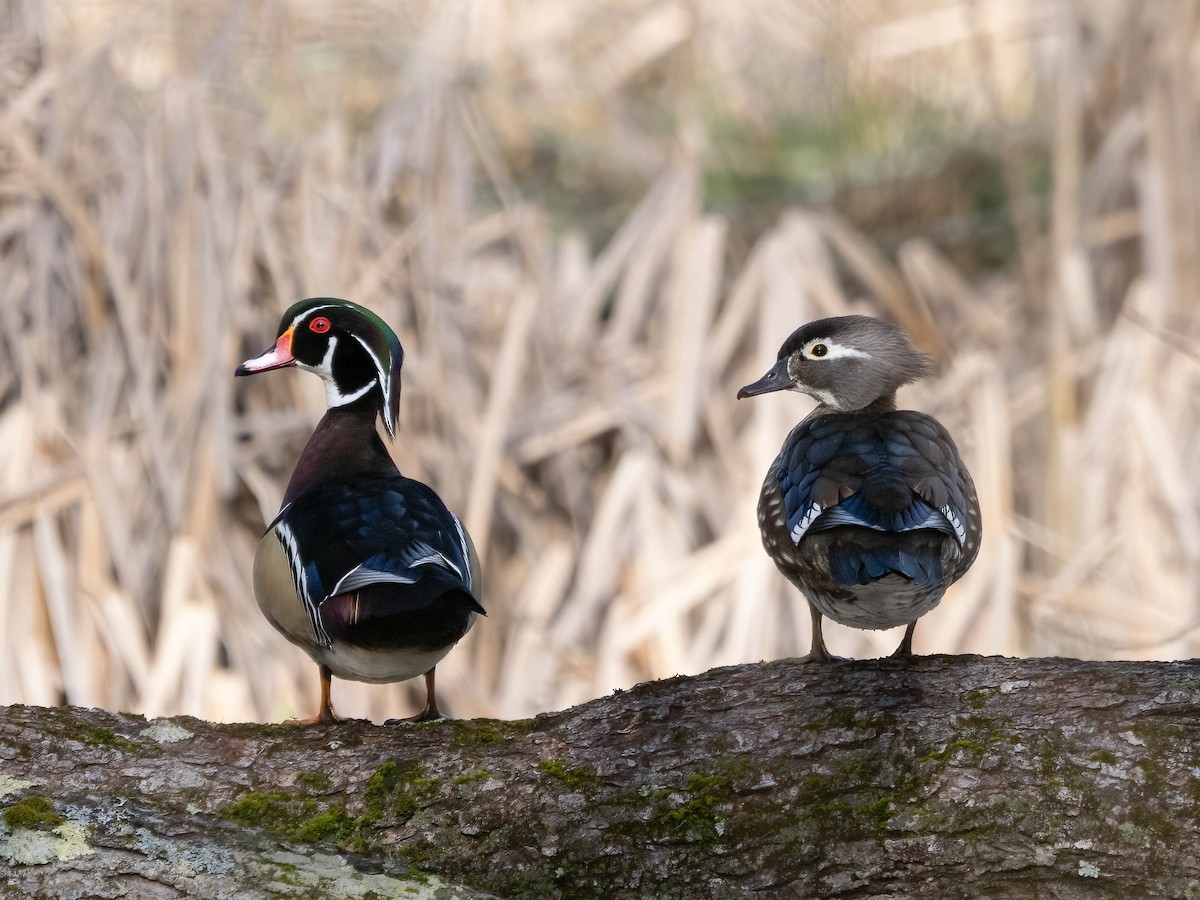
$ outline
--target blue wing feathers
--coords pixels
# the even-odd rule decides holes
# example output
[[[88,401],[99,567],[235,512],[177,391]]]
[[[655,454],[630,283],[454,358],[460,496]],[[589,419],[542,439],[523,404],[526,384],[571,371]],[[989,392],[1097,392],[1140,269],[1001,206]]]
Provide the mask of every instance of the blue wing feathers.
[[[318,568],[314,563],[310,561],[304,566],[305,574],[305,583],[312,600],[317,603],[324,596],[324,586]]]
[[[948,509],[961,522],[967,520],[966,493],[970,487],[950,437],[936,420],[918,413],[906,412],[889,414],[822,416],[799,424],[789,437],[774,467],[788,532],[794,535],[797,524],[808,517],[811,523],[804,535],[846,526],[884,534],[927,530],[955,537],[955,528],[943,509]],[[829,558],[833,575],[845,584],[861,584],[893,571],[924,585],[942,577],[941,558],[889,548],[857,548],[851,543]],[[821,512],[812,520],[814,503]]]
[[[453,516],[429,486],[397,475],[380,477],[378,485],[359,479],[353,484],[325,483],[297,498],[281,515],[295,536],[306,565],[309,586],[321,585],[322,594],[314,594],[313,600],[318,603],[343,579],[357,589],[372,583],[373,573],[378,573],[378,581],[396,583],[445,582],[445,589],[455,589],[471,595],[470,568]],[[331,542],[323,536],[333,533],[341,537]]]
[[[835,580],[847,586],[868,584],[890,574],[898,574],[919,585],[926,586],[935,584],[942,578],[942,566],[939,558],[931,553],[911,552],[896,548],[865,548],[852,542],[837,542],[830,547],[829,554],[830,571]]]

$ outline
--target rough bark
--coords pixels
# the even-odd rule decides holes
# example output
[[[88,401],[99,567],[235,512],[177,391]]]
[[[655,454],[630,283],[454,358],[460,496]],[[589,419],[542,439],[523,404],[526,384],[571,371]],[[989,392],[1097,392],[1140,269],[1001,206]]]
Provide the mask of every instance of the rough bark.
[[[1191,663],[1109,663],[964,657],[813,665],[789,661],[727,668],[653,683],[532,720],[385,725],[352,722],[330,727],[215,725],[185,718],[156,721],[92,710],[16,707],[0,710],[0,879],[26,895],[52,897],[476,896],[621,897],[1200,896],[1200,732],[1200,667]]]

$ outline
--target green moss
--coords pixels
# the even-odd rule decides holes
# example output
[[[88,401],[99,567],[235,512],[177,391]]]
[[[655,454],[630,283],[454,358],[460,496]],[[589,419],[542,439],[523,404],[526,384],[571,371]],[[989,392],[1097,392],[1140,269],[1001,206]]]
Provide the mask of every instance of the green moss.
[[[394,806],[396,813],[404,818],[412,818],[438,791],[438,787],[442,784],[442,780],[434,778],[420,778],[411,780],[406,791],[397,792]]]
[[[688,777],[685,786],[688,797],[684,804],[668,811],[662,817],[662,821],[669,831],[707,842],[718,838],[716,807],[720,801],[720,795],[727,786],[726,780],[710,775],[694,774]]]
[[[418,799],[407,793],[402,793],[397,796],[392,806],[392,810],[401,821],[405,821],[412,818],[416,814],[420,808],[420,804]]]
[[[55,811],[52,803],[44,797],[31,795],[3,809],[3,819],[10,829],[15,831],[19,829],[48,831],[64,823],[66,819]]]
[[[581,792],[595,787],[598,780],[595,770],[589,766],[569,767],[557,760],[545,759],[538,762],[539,770],[558,781],[569,790]]]
[[[708,846],[721,839],[726,832],[727,820],[736,808],[735,800],[738,794],[738,784],[761,774],[744,753],[723,758],[707,771],[692,774],[686,780],[683,787],[685,798],[682,804],[669,805],[674,791],[663,789],[658,790],[658,810],[651,818],[649,825],[652,831],[669,839],[684,839]]]
[[[849,728],[860,727],[870,724],[869,718],[861,718],[864,714],[859,710],[851,707],[827,706],[825,710],[826,714],[823,721],[813,724],[821,728]]]
[[[488,720],[472,720],[457,723],[453,734],[450,740],[450,746],[458,748],[469,747],[486,747],[498,745],[503,742],[505,738],[496,722]]]
[[[1152,805],[1143,803],[1133,803],[1130,808],[1129,821],[1144,832],[1148,833],[1166,845],[1174,844],[1178,838],[1178,829],[1176,825],[1165,818],[1159,810],[1155,809]]]
[[[284,738],[297,732],[293,724],[240,722],[221,724],[222,733],[239,738],[264,742],[274,739]],[[204,724],[197,722],[198,727]]]
[[[1008,716],[998,716],[994,717],[979,715],[970,715],[960,720],[965,735],[982,741],[988,744],[1001,743],[1015,744],[1021,741],[1009,732],[1012,727],[1012,718]]]
[[[423,765],[417,761],[389,760],[380,765],[366,781],[362,795],[362,813],[356,817],[350,814],[344,805],[331,803],[330,799],[311,792],[327,792],[333,787],[331,779],[319,773],[305,772],[297,776],[297,790],[291,794],[281,791],[247,793],[222,810],[225,817],[242,825],[272,830],[295,840],[308,842],[325,841],[369,853],[379,849],[373,845],[379,824],[407,820],[417,813],[440,789],[441,779],[425,777]]]
[[[470,783],[474,781],[481,780],[491,776],[491,772],[486,769],[481,769],[472,773],[466,773],[458,775],[451,779],[452,785],[461,785]]]
[[[912,746],[897,754],[880,757],[867,750],[850,752],[838,759],[831,770],[812,771],[795,782],[784,773],[772,773],[772,779],[784,785],[797,797],[793,805],[766,813],[744,812],[744,804],[736,804],[731,814],[728,833],[734,842],[754,841],[778,849],[780,865],[819,865],[829,848],[860,841],[881,842],[896,835],[961,829],[958,822],[949,822],[934,814],[927,800],[940,773],[944,750],[936,751],[923,760],[918,757],[927,747]],[[767,850],[767,865],[777,850]]]
[[[414,871],[413,875],[420,874],[415,871],[429,865],[432,859],[431,853],[423,847],[409,844],[398,848],[398,854],[408,865]]]
[[[141,750],[138,744],[106,728],[88,727],[81,736],[82,743],[86,745],[118,749],[135,753]]]
[[[315,792],[328,791],[332,786],[332,780],[326,775],[322,773],[309,771],[298,773],[297,780],[297,785],[311,792]]]
[[[1136,736],[1142,739],[1148,746],[1157,747],[1165,741],[1177,740],[1187,740],[1188,734],[1184,728],[1177,723],[1156,721],[1152,718],[1143,718],[1132,723],[1129,730]]]
[[[796,811],[796,821],[807,829],[811,829],[822,842],[832,840],[849,841],[881,837],[894,813],[895,796],[869,783],[857,782],[842,771],[830,775],[814,774],[806,778],[801,788],[801,796],[807,801]]]
[[[958,753],[966,753],[981,755],[989,751],[1003,755],[1006,748],[1021,745],[1021,737],[1010,732],[1012,718],[1003,716],[993,717],[981,715],[970,715],[958,719],[959,732],[953,740],[939,750],[933,750],[918,758],[920,763],[945,762]],[[1050,758],[1057,760],[1059,754],[1056,749]]]
[[[875,825],[875,830],[880,831],[886,828],[887,824],[894,814],[893,803],[885,797],[881,797],[874,802],[861,808],[861,815]]]
[[[1109,751],[1101,749],[1092,753],[1089,758],[1094,761],[1108,765],[1115,765],[1118,761],[1116,755]]]
[[[364,814],[360,818],[361,824],[370,824],[381,819],[389,810],[402,820],[406,820],[416,814],[424,802],[432,798],[442,783],[440,779],[426,777],[421,763],[417,761],[392,761],[384,762],[368,779],[364,791]]]
[[[343,845],[356,833],[358,823],[347,815],[344,808],[340,806],[334,806],[322,813],[313,816],[300,825],[296,835],[300,840],[309,842],[324,841],[332,841]]]
[[[510,897],[544,897],[563,896],[562,890],[556,882],[562,876],[545,865],[535,866],[504,871],[498,881],[497,888],[501,896]],[[593,894],[585,894],[585,896],[596,896]]]
[[[305,842],[330,841],[346,846],[356,835],[361,821],[349,816],[342,805],[333,805],[322,810],[315,800],[306,796],[294,796],[281,792],[250,792],[225,808],[223,812],[228,819],[244,826],[268,829]]]
[[[841,758],[837,763],[835,773],[837,779],[851,789],[874,784],[884,779],[879,762],[872,757],[861,754]]]
[[[381,765],[367,780],[364,790],[364,803],[367,811],[382,814],[388,796],[394,789],[399,779],[399,764],[395,761],[388,761]]]
[[[964,697],[965,702],[974,709],[979,710],[986,704],[987,700],[998,692],[996,688],[991,687],[970,690]]]
[[[1166,782],[1168,775],[1166,767],[1161,763],[1154,759],[1148,758],[1140,758],[1133,763],[1137,768],[1141,770],[1148,785],[1155,786],[1159,786]]]
[[[262,827],[287,833],[294,833],[302,821],[312,816],[315,808],[313,801],[280,792],[249,792],[223,810],[225,817],[241,825],[252,827]]]
[[[932,751],[920,759],[921,762],[943,761],[959,752],[968,752],[982,755],[987,749],[985,745],[978,741],[961,738],[957,738],[941,750]]]

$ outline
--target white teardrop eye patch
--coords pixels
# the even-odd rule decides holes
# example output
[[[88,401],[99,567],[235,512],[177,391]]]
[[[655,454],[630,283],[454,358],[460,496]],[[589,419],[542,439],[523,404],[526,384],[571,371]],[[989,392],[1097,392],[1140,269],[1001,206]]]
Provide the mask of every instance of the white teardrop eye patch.
[[[827,338],[816,338],[807,342],[802,348],[801,353],[804,358],[814,360],[844,358],[869,358],[870,354],[855,348],[835,343]]]

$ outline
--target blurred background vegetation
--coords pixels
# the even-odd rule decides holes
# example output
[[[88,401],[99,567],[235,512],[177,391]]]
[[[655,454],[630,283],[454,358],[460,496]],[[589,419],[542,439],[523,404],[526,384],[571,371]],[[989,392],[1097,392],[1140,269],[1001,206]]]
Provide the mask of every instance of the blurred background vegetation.
[[[916,631],[916,651],[1168,658],[1196,656],[1200,570],[1200,214],[1197,4],[1186,0],[453,0],[260,2],[0,0],[0,703],[78,704],[225,720],[274,719],[315,710],[316,668],[259,616],[248,582],[253,548],[324,402],[318,379],[289,372],[233,382],[234,365],[270,345],[280,313],[299,297],[333,294],[370,305],[394,325],[408,352],[396,459],[405,473],[429,481],[466,520],[484,558],[489,615],[438,669],[444,706],[457,715],[519,716],[560,707],[650,678],[802,653],[809,642],[806,606],[760,550],[754,509],[761,478],[788,430],[812,405],[798,394],[736,402],[735,389],[763,373],[792,328],[821,315],[863,311],[901,323],[939,363],[939,376],[901,394],[948,425],[975,475],[985,516],[985,547],[975,566]],[[417,709],[412,687],[334,684],[339,712],[381,720]],[[831,649],[855,657],[890,652],[900,636],[830,628]]]

